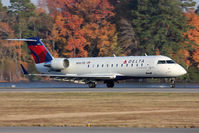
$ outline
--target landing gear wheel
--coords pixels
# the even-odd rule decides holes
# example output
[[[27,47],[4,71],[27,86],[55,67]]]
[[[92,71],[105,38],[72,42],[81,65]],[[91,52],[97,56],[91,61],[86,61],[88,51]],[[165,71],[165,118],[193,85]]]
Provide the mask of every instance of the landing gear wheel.
[[[170,88],[175,88],[175,84],[170,84]]]
[[[114,81],[108,81],[106,84],[108,88],[113,88],[114,86]]]
[[[172,78],[170,81],[170,88],[175,88],[175,78]]]
[[[94,82],[90,82],[88,83],[89,87],[90,88],[96,88],[96,83]]]

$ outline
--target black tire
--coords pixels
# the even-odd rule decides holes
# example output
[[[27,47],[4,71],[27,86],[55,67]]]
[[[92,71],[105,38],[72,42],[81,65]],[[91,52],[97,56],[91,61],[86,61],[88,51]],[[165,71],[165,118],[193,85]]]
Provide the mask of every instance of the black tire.
[[[110,81],[106,83],[106,86],[109,88],[113,88],[114,86],[114,81]]]
[[[170,84],[170,88],[175,88],[175,84]]]
[[[89,88],[96,88],[96,83],[94,82],[90,82],[89,84],[88,82]]]
[[[173,78],[170,80],[170,88],[175,88],[175,80],[177,79]]]

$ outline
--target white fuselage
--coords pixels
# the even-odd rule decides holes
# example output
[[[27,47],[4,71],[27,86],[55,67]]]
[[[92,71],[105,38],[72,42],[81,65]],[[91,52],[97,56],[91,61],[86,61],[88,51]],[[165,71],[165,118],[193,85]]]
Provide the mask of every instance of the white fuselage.
[[[169,77],[167,78],[177,77],[186,74],[186,70],[181,66],[173,61],[171,58],[164,56],[125,56],[123,57],[101,57],[79,58],[68,58],[69,62],[70,62],[68,67],[59,71],[53,71],[49,68],[44,66],[44,63],[36,64],[36,67],[38,71],[42,73],[47,74],[65,75],[88,76],[92,77],[92,75],[114,75],[122,77],[130,77],[134,78],[138,77],[143,78],[151,78],[155,77],[160,78]]]

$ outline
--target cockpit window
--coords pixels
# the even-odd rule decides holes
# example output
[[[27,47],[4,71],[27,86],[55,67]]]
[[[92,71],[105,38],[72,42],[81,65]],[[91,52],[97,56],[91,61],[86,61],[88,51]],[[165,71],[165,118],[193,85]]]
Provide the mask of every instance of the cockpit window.
[[[166,60],[167,64],[174,64],[176,63],[172,60]]]
[[[158,64],[175,64],[175,61],[171,60],[160,60],[159,59]]]
[[[160,60],[159,59],[158,64],[166,64],[166,61],[164,60]]]

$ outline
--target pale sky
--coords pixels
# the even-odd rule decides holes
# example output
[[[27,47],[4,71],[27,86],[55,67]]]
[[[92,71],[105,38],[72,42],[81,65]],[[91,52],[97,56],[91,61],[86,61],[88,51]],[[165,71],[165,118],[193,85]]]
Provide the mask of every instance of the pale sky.
[[[1,0],[4,5],[9,5],[10,0]],[[37,2],[37,0],[31,0],[35,5]]]
[[[9,5],[9,1],[11,0],[1,0],[4,5]],[[37,2],[37,0],[31,0],[35,5]],[[199,0],[193,0],[197,2],[197,5],[196,8],[199,4]]]

